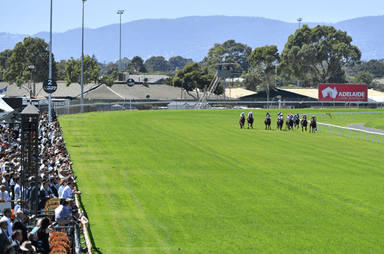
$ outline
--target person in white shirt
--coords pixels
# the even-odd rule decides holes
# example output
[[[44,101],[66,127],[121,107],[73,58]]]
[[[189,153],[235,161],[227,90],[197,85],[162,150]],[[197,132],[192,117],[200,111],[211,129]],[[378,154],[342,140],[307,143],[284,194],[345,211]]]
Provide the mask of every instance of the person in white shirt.
[[[0,190],[0,202],[5,202],[9,201],[9,195],[7,191],[6,192],[6,188],[5,185],[1,185]]]

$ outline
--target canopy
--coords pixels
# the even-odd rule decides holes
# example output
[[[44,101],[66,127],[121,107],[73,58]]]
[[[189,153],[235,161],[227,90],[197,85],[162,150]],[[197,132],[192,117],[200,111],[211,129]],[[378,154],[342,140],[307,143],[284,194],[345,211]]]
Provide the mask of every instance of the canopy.
[[[10,112],[14,110],[12,107],[10,107],[0,96],[0,109],[6,112]]]

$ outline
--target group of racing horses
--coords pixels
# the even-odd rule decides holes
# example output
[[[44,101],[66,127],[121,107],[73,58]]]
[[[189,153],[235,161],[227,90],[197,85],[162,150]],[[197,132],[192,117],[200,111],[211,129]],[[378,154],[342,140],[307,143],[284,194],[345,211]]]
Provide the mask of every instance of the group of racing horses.
[[[288,114],[285,124],[286,124],[285,129],[291,130],[292,129],[298,129],[301,124],[302,132],[307,130],[308,122],[306,116],[307,115],[303,115],[302,119],[299,119],[299,115],[297,114],[294,116],[290,114]],[[312,116],[310,121],[309,124],[309,131],[313,133],[317,130],[316,120],[316,116]],[[282,130],[284,125],[284,120],[282,116],[281,111],[278,115],[277,124],[277,129],[278,129]],[[271,130],[271,118],[268,112],[264,121],[266,131],[267,129]],[[249,127],[253,128],[253,124],[254,120],[252,111],[251,113],[250,111],[247,118],[248,128],[249,130]],[[245,115],[246,114],[242,113],[239,120],[240,128],[245,128]]]

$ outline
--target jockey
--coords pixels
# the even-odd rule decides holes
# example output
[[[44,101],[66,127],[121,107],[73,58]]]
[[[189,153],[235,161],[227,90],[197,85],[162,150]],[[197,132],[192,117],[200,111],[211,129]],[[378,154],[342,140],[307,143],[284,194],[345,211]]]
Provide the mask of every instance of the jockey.
[[[282,113],[280,111],[277,115],[279,120],[280,116],[282,116]]]
[[[284,118],[283,114],[280,114],[278,118],[279,119],[284,120]]]
[[[287,120],[288,119],[292,120],[293,118],[293,116],[290,112],[287,116]]]
[[[243,111],[240,115],[240,117],[245,117],[245,113]]]
[[[299,119],[299,114],[298,112],[295,116],[295,119]]]
[[[313,120],[316,120],[316,118],[314,114],[312,117]]]
[[[303,120],[307,120],[307,117],[305,113],[302,118]]]
[[[250,118],[253,118],[253,112],[251,110],[248,114],[249,119]]]
[[[266,116],[266,118],[270,118],[270,115],[267,111]]]

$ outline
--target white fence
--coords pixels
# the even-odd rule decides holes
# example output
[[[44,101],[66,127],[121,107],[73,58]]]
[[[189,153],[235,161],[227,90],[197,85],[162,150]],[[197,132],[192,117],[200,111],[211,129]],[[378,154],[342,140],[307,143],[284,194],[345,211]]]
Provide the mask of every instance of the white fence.
[[[322,132],[341,136],[346,137],[358,139],[376,143],[383,144],[384,134],[379,133],[375,132],[372,132],[359,129],[344,127],[328,124],[318,122],[317,124],[318,130]]]
[[[310,116],[315,115],[318,121],[321,121],[326,120],[324,121],[333,120],[344,120],[353,119],[351,120],[358,119],[356,120],[365,119],[363,120],[369,119],[373,120],[373,118],[381,119],[380,118],[380,116],[384,116],[384,112],[334,112],[330,113],[309,113],[305,115]]]

